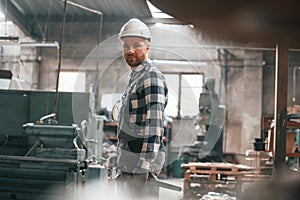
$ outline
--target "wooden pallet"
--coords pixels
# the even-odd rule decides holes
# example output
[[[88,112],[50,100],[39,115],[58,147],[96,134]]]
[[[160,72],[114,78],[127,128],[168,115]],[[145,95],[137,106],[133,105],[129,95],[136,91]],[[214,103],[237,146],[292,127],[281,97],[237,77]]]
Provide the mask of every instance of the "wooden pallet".
[[[181,165],[181,168],[185,169],[196,170],[210,170],[227,171],[249,171],[253,170],[253,167],[250,167],[245,165],[228,163],[216,162],[189,162],[191,163]]]
[[[197,197],[207,193],[209,191],[213,191],[226,193],[231,194],[236,194],[237,191],[240,191],[240,183],[244,174],[248,174],[252,172],[253,168],[248,166],[243,165],[239,165],[228,163],[213,163],[209,162],[205,163],[199,162],[192,162],[190,163],[181,165],[181,168],[185,170],[184,183],[184,188],[183,197],[186,199],[190,199],[197,196]]]

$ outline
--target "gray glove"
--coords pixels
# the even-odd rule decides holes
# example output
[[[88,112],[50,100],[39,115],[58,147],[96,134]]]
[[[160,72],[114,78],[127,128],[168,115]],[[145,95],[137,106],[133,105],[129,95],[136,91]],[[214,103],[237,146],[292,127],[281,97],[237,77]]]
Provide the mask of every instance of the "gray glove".
[[[149,172],[144,172],[146,173],[137,173],[133,174],[133,184],[138,185],[136,186],[144,185],[146,184],[149,177]]]

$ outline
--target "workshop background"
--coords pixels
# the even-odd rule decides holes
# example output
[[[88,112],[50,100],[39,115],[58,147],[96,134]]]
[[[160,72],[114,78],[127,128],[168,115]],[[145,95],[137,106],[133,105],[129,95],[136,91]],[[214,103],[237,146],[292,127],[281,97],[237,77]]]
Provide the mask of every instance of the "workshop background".
[[[170,91],[169,104],[166,110],[165,137],[167,148],[167,162],[160,178],[166,180],[178,178],[183,191],[183,198],[192,198],[190,175],[187,171],[193,169],[183,164],[198,163],[216,163],[243,165],[255,170],[256,179],[251,179],[251,184],[259,179],[268,180],[272,174],[273,149],[272,134],[275,102],[276,43],[240,38],[236,39],[233,35],[223,35],[175,18],[161,11],[149,1],[133,0],[122,1],[118,0],[65,0],[0,0],[0,73],[1,77],[0,106],[2,116],[0,122],[0,199],[41,199],[41,195],[48,196],[55,195],[40,191],[51,186],[66,184],[66,190],[78,190],[79,185],[97,177],[102,180],[108,168],[114,176],[114,161],[116,139],[115,134],[117,124],[111,120],[111,110],[114,103],[123,92],[127,84],[129,69],[122,57],[121,43],[118,37],[118,33],[123,24],[131,18],[139,18],[149,26],[152,34],[150,57],[159,69],[165,74]],[[292,156],[287,158],[287,165],[294,170],[298,170],[298,158],[300,126],[299,122],[300,100],[299,80],[300,76],[300,51],[296,47],[288,51],[287,82],[287,113],[296,116],[293,125],[287,127],[286,149]],[[210,191],[217,191],[212,178],[208,177],[210,181],[198,199]],[[240,193],[234,187],[228,194],[237,197]]]

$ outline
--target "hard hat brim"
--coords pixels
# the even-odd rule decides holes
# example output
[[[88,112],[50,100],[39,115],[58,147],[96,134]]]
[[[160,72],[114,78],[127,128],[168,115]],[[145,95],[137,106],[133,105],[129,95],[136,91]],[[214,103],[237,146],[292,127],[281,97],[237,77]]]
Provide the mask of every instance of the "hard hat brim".
[[[144,39],[150,41],[151,38],[144,37],[135,35],[131,35],[129,34],[127,35],[123,35],[119,37],[121,40],[125,38],[131,37],[135,37]]]

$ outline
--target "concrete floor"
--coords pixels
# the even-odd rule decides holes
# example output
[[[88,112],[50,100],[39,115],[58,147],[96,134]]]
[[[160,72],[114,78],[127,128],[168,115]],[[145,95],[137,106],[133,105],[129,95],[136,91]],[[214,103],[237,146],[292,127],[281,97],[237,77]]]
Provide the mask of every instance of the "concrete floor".
[[[53,200],[60,200],[62,199],[67,200],[71,199],[76,200],[133,200],[129,198],[128,194],[121,194],[120,191],[118,192],[116,183],[112,180],[106,180],[102,181],[96,180],[98,181],[91,181],[87,183],[84,187],[80,188],[79,189],[74,198],[74,194],[57,194],[59,198],[50,199]],[[182,199],[183,195],[183,191],[180,192],[167,189],[163,188],[160,188],[159,194],[159,200],[178,200]],[[183,189],[183,179],[159,179],[162,181],[175,185],[179,186]]]
[[[178,200],[182,199],[183,195],[183,191],[179,192],[177,191],[173,191],[168,189],[162,188],[160,188],[160,193],[159,200]],[[162,181],[175,185],[180,186],[183,190],[183,179],[179,178],[175,178],[173,179],[168,179],[162,180]]]
[[[46,199],[49,200],[71,200],[69,199],[76,200],[137,200],[136,198],[132,199],[129,194],[124,193],[120,192],[120,188],[118,189],[116,182],[113,180],[100,180],[102,181],[96,180],[98,181],[88,182],[83,187],[78,189],[74,197],[74,193],[70,194],[61,194],[57,193],[57,197],[52,199]],[[160,188],[159,195],[159,200],[183,200],[183,190],[180,192],[167,189],[163,188]],[[160,179],[161,181],[175,185],[179,186],[183,189],[183,178],[171,178],[169,179]],[[140,198],[139,196],[138,200],[153,200],[148,198]],[[218,198],[213,198],[216,199]]]

